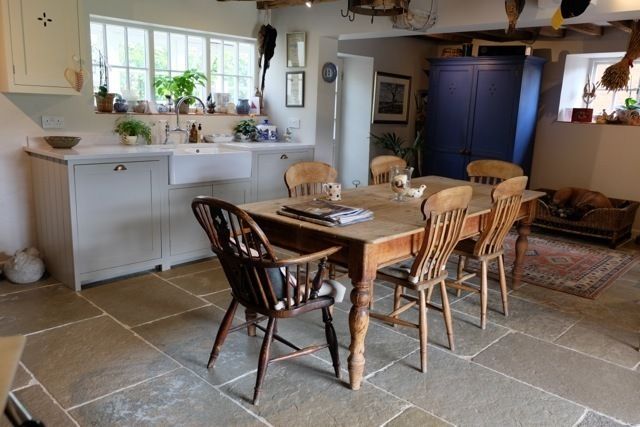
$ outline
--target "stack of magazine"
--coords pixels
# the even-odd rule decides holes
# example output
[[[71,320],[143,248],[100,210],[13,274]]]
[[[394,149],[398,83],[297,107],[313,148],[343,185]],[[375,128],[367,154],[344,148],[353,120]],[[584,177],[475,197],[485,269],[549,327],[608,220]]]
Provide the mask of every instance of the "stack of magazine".
[[[283,206],[278,212],[278,214],[326,226],[342,226],[370,220],[373,220],[373,212],[365,209],[350,207],[333,203],[329,201],[316,199],[311,201],[288,205]]]

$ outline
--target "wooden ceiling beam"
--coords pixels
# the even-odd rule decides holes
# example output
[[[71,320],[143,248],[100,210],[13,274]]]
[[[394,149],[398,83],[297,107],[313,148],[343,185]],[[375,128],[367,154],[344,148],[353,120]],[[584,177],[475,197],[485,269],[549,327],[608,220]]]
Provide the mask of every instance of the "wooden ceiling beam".
[[[631,33],[632,31],[633,20],[624,20],[622,21],[609,21],[608,23],[613,27],[617,29],[627,33]]]
[[[450,34],[444,33],[446,34],[425,34],[424,36],[431,39],[438,41],[458,43],[468,43],[472,42],[472,38],[458,33],[448,33]]]
[[[566,25],[566,28],[573,31],[583,34],[591,36],[602,36],[603,32],[603,28],[601,26],[594,24],[584,23],[586,24],[574,24]]]
[[[535,40],[537,37],[537,32],[535,28],[530,31],[521,29],[507,35],[503,30],[496,30],[461,33],[464,35],[472,38],[496,42],[521,41],[526,41]]]
[[[298,6],[305,5],[306,0],[260,0],[256,2],[257,6],[257,9],[273,9],[291,6]],[[315,4],[331,2],[334,2],[338,0],[313,0],[312,2]]]
[[[539,35],[540,37],[551,38],[564,38],[566,34],[566,30],[562,29],[557,29],[557,30],[550,26],[546,26],[548,27],[540,27],[539,30]]]

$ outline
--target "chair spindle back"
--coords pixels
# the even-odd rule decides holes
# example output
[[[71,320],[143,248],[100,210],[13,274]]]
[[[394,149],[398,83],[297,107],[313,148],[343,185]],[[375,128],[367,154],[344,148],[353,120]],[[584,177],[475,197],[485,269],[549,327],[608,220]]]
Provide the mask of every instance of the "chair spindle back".
[[[285,183],[288,189],[289,197],[296,197],[308,195],[323,194],[323,184],[336,181],[337,176],[337,172],[334,168],[327,164],[322,162],[299,162],[289,167],[286,171],[284,177]]]
[[[378,156],[371,160],[370,167],[373,184],[381,184],[390,182],[390,171],[392,167],[397,166],[403,168],[407,166],[407,162],[403,159],[399,157],[390,155],[381,155],[383,156]]]
[[[524,175],[523,169],[517,165],[506,161],[489,159],[487,160],[477,160],[470,162],[467,166],[467,172],[470,181],[484,184],[495,185],[507,179]]]

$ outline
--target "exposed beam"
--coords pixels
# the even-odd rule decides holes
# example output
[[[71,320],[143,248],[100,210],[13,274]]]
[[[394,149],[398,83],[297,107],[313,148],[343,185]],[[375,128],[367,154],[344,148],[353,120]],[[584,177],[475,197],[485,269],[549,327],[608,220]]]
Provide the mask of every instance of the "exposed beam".
[[[537,32],[535,28],[534,31],[518,30],[510,34],[505,34],[504,30],[497,30],[473,32],[461,33],[466,36],[478,39],[496,42],[521,41],[526,41],[535,40],[537,37]]]
[[[435,40],[440,41],[458,43],[468,43],[472,42],[472,38],[466,36],[462,34],[454,33],[447,34],[425,34],[424,37]]]
[[[631,33],[632,31],[633,20],[625,20],[623,21],[609,21],[608,23],[613,27],[627,33]]]
[[[566,30],[562,29],[557,29],[557,30],[550,26],[546,27],[542,27],[538,29],[540,30],[539,35],[540,37],[551,38],[564,38],[566,34]]]
[[[272,9],[285,7],[292,6],[298,6],[305,5],[306,0],[272,0],[268,1],[257,1],[257,9]],[[334,2],[338,0],[313,0],[314,4]]]
[[[601,26],[594,24],[584,23],[586,24],[576,24],[566,25],[567,28],[573,31],[583,34],[591,36],[602,36],[603,32],[603,28]]]

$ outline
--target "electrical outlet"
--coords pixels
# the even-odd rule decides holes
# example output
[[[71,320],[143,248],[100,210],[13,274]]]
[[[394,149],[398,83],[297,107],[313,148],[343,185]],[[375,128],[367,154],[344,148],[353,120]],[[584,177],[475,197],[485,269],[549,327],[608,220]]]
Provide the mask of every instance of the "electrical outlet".
[[[300,119],[294,118],[289,118],[288,121],[288,125],[287,127],[294,129],[299,129],[300,127]]]
[[[60,116],[42,116],[42,128],[45,129],[63,129],[64,127],[64,117]]]

